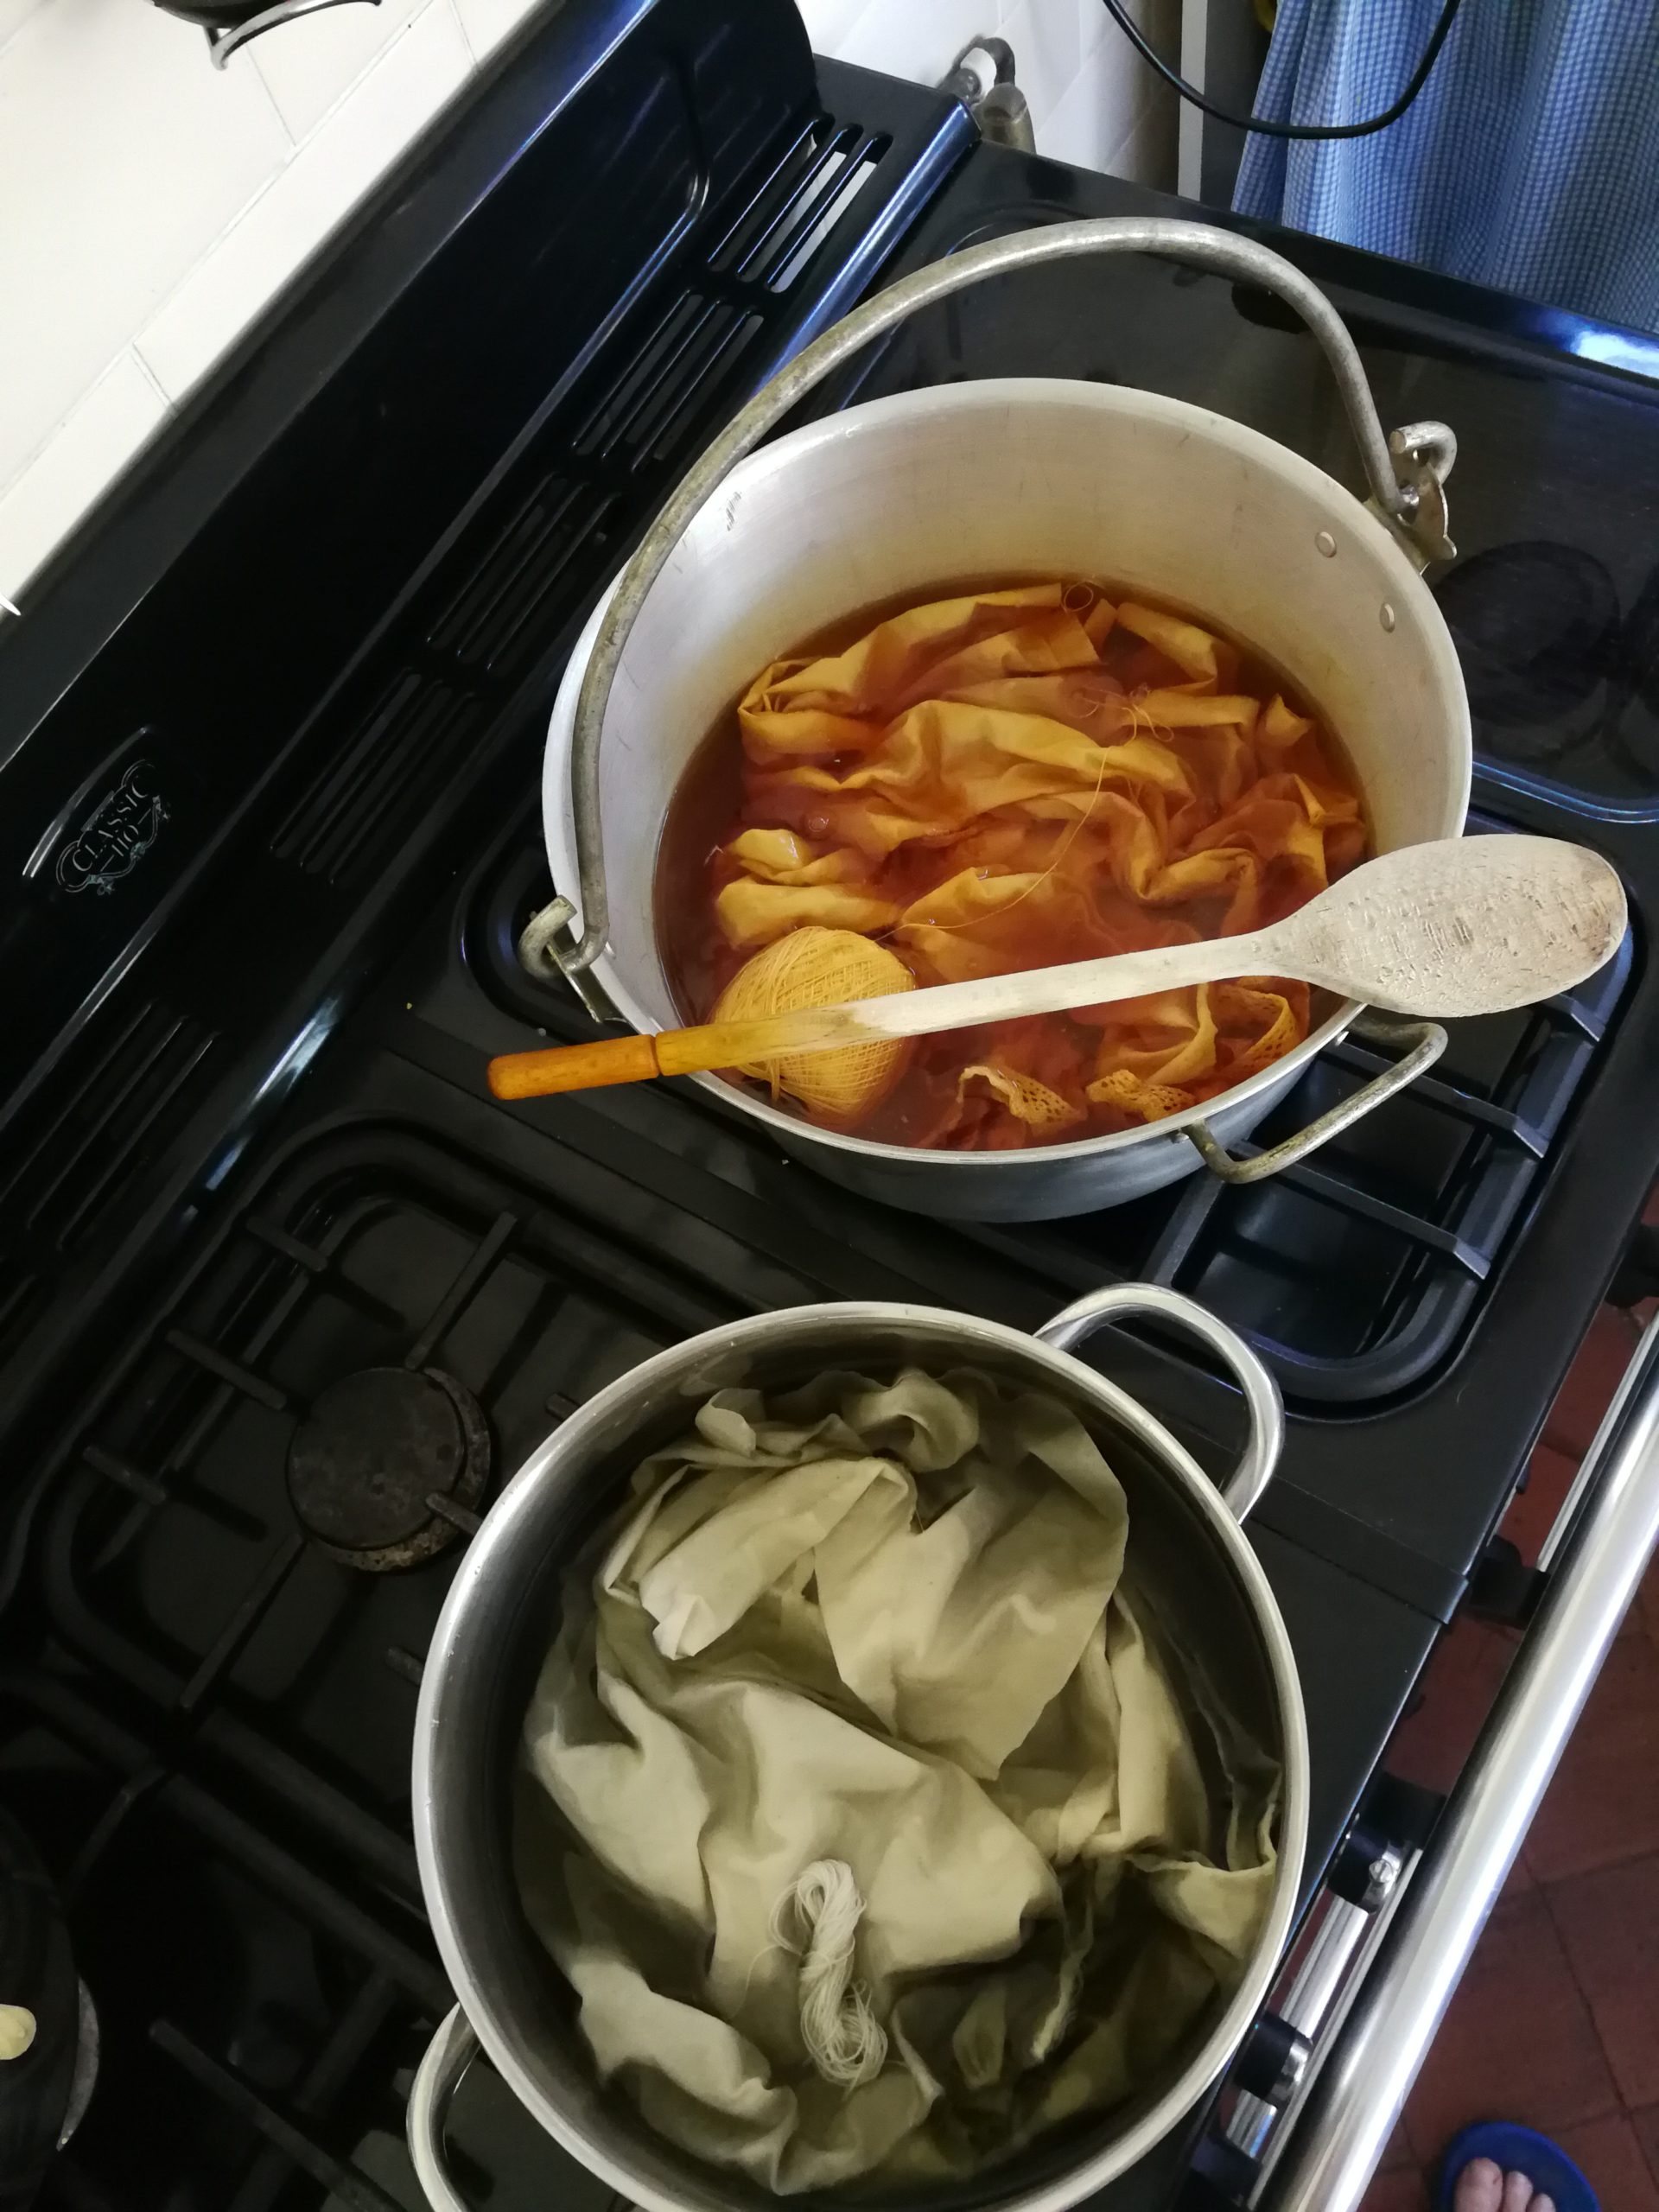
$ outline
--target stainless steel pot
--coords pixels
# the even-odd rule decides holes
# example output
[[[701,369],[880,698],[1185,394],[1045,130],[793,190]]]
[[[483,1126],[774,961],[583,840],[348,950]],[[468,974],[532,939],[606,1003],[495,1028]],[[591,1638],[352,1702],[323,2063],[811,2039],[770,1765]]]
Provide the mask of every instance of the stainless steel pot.
[[[472,1541],[447,1601],[425,1664],[414,1741],[413,1821],[423,1892],[442,1959],[459,2000],[423,2058],[408,2106],[410,2154],[435,2212],[468,2212],[444,2159],[442,2118],[456,2084],[480,2044],[531,2113],[565,2149],[615,2190],[651,2212],[734,2212],[776,2202],[743,2177],[702,2164],[651,2133],[625,2100],[601,2089],[575,2024],[574,1998],[524,1920],[511,1868],[507,1785],[531,1687],[553,1630],[559,1575],[646,1454],[685,1426],[690,1408],[717,1388],[740,1383],[779,1388],[833,1365],[887,1372],[909,1362],[939,1370],[967,1362],[1063,1399],[1091,1428],[1125,1485],[1130,1507],[1129,1578],[1172,1641],[1227,1690],[1241,1720],[1284,1770],[1276,1876],[1259,1949],[1236,1992],[1200,2021],[1142,2096],[1063,2143],[1039,2144],[977,2186],[972,2200],[986,2212],[1058,2212],[1109,2183],[1173,2127],[1217,2080],[1263,1999],[1288,1933],[1302,1866],[1307,1812],[1307,1752],[1302,1700],[1288,1640],[1268,1583],[1238,1524],[1268,1483],[1283,1439],[1277,1387],[1249,1347],[1202,1308],[1170,1290],[1125,1285],[1095,1293],[1061,1313],[1034,1337],[958,1313],[906,1306],[853,1302],[789,1309],[702,1334],[639,1365],[574,1414],[521,1468]],[[1219,1492],[1177,1440],[1121,1388],[1070,1354],[1103,1323],[1136,1315],[1187,1330],[1231,1370],[1243,1393],[1250,1434],[1236,1468]]]
[[[520,952],[534,972],[556,961],[596,1010],[650,1032],[678,1021],[656,941],[652,892],[657,849],[673,787],[702,734],[777,650],[843,613],[976,574],[1094,573],[1206,613],[1265,652],[1331,719],[1358,775],[1379,851],[1461,832],[1471,772],[1468,707],[1454,648],[1419,569],[1449,550],[1443,487],[1456,442],[1442,424],[1419,424],[1384,439],[1352,341],[1324,295],[1289,264],[1255,242],[1179,220],[1108,219],[1052,226],[968,250],[894,284],[810,346],[748,405],[688,475],[577,643],[554,711],[543,768],[543,819],[554,883],[569,893],[533,920]],[[985,277],[1069,256],[1128,251],[1164,254],[1274,291],[1304,317],[1335,372],[1372,493],[1369,508],[1313,465],[1249,429],[1185,403],[1117,386],[1044,379],[995,379],[899,394],[852,408],[751,451],[801,397],[855,351],[914,311]],[[1362,1014],[1352,1002],[1336,1007],[1295,1050],[1214,1102],[1145,1128],[1018,1152],[961,1153],[912,1149],[817,1128],[714,1075],[695,1077],[770,1127],[779,1144],[835,1179],[888,1202],[950,1217],[1035,1219],[1124,1202],[1206,1164],[1233,1179],[1255,1179],[1302,1156],[1422,1072],[1446,1042],[1434,1024],[1376,1023],[1375,1034],[1405,1056],[1334,1112],[1267,1153],[1236,1162],[1225,1147],[1249,1134],[1309,1059]]]

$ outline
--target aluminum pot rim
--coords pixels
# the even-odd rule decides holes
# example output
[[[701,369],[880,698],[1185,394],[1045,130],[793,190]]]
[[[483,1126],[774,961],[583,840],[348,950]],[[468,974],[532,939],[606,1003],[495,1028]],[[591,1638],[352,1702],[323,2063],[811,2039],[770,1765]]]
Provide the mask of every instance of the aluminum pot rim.
[[[882,395],[800,426],[759,448],[732,469],[710,498],[723,503],[765,475],[776,474],[798,456],[923,408],[935,416],[1059,399],[1100,413],[1149,415],[1197,428],[1249,451],[1262,464],[1311,494],[1342,503],[1342,518],[1394,571],[1389,588],[1410,604],[1416,627],[1452,709],[1446,730],[1448,747],[1461,758],[1460,789],[1449,835],[1463,835],[1472,785],[1472,734],[1465,684],[1449,630],[1421,574],[1389,525],[1324,469],[1274,438],[1215,410],[1135,386],[1103,385],[1075,378],[1008,376]],[[1219,1094],[1152,1124],[1012,1153],[944,1150],[881,1142],[820,1127],[709,1072],[691,1078],[709,1093],[766,1124],[848,1154],[882,1162],[928,1160],[962,1178],[1006,1171],[1011,1160],[1036,1166],[1109,1155],[1159,1138],[1173,1140],[1219,1111],[1248,1104],[1280,1077],[1304,1065],[1341,1037],[1365,1007],[1345,1000],[1290,1052]],[[606,589],[574,645],[550,720],[542,784],[543,841],[557,885],[555,829],[570,811],[569,720],[580,677],[620,577]],[[608,947],[591,971],[636,1033],[651,1033],[643,1009],[616,976]]]
[[[1026,1358],[1090,1395],[1179,1481],[1230,1564],[1259,1632],[1284,1731],[1279,1844],[1268,1915],[1251,1961],[1199,2048],[1160,2098],[1124,2132],[1059,2177],[994,2200],[994,2212],[1064,2212],[1120,2175],[1165,2137],[1225,2071],[1278,1972],[1297,1905],[1306,1847],[1310,1782],[1305,1706],[1293,1648],[1266,1572],[1211,1479],[1166,1428],[1126,1389],[1083,1361],[1016,1327],[949,1309],[897,1302],[849,1300],[780,1309],[701,1332],[641,1362],[588,1401],[537,1447],[512,1478],[468,1544],[435,1626],[423,1673],[415,1726],[411,1790],[414,1844],[424,1903],[444,1968],[483,2050],[524,2107],[571,2157],[645,2212],[683,2212],[678,2202],[571,2128],[519,2058],[514,2033],[474,1972],[458,1910],[435,1841],[434,1767],[438,1719],[453,1660],[494,1560],[513,1542],[531,1500],[569,1452],[626,1406],[644,1375],[658,1381],[760,1344],[777,1351],[780,1333],[808,1338],[817,1329],[848,1334],[872,1325],[933,1328]]]

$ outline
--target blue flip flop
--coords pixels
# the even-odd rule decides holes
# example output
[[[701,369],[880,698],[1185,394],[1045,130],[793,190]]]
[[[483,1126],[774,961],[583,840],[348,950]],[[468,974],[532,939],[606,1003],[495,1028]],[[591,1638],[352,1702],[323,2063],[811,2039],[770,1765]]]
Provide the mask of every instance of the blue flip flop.
[[[1527,2127],[1510,2123],[1491,2122],[1468,2126],[1452,2140],[1443,2155],[1435,2212],[1452,2212],[1456,2184],[1465,2167],[1478,2158],[1490,2158],[1504,2172],[1519,2171],[1526,2175],[1537,2191],[1552,2198],[1557,2212],[1599,2212],[1599,2202],[1586,2176],[1551,2139]]]

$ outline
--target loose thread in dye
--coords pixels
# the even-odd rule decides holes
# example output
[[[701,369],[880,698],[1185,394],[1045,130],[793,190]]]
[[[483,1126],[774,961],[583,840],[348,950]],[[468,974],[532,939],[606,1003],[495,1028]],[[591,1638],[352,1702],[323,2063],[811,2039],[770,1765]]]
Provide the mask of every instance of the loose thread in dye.
[[[972,928],[982,928],[997,922],[1024,903],[1052,878],[1092,817],[1103,789],[1106,747],[1100,744],[1100,759],[1094,788],[1088,804],[1061,840],[1049,861],[1027,887],[1005,905],[957,924],[925,923],[921,925],[940,934],[953,933]],[[1130,734],[1138,734],[1143,726],[1154,735],[1161,727],[1134,701],[1127,698],[1122,702],[1128,711]],[[897,931],[895,928],[880,933],[874,941],[886,944]],[[978,870],[981,878],[988,878],[988,870]],[[1097,711],[1099,701],[1090,711]]]
[[[853,1980],[856,1926],[866,1907],[851,1869],[843,1860],[828,1859],[811,1863],[780,1897],[772,1916],[774,1938],[802,1954],[798,1980],[800,2026],[807,2051],[821,2077],[839,2086],[855,2088],[874,2078],[886,2061],[888,2037],[873,2012],[867,1986]],[[791,1919],[804,1937],[804,1945],[791,1944],[784,1929]]]

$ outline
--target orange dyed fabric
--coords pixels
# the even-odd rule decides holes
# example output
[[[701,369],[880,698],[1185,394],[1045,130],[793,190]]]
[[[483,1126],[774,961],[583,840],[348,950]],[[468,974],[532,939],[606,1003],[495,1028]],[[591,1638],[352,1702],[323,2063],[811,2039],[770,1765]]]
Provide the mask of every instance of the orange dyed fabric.
[[[737,709],[743,754],[741,807],[709,866],[715,993],[756,950],[806,923],[855,930],[890,944],[924,985],[1251,930],[1282,918],[1363,857],[1367,838],[1357,798],[1321,733],[1237,647],[1166,611],[1058,582],[944,600],[882,621],[841,652],[772,664],[754,680]],[[983,1149],[1052,1143],[1153,1122],[1224,1090],[1292,1048],[1308,1031],[1308,994],[1301,984],[1257,978],[918,1040],[903,1081],[858,1128],[886,1141]]]

